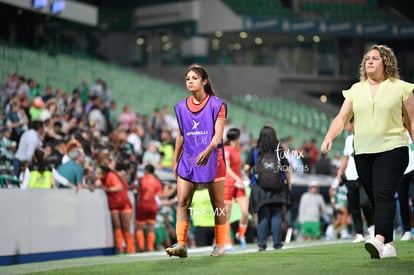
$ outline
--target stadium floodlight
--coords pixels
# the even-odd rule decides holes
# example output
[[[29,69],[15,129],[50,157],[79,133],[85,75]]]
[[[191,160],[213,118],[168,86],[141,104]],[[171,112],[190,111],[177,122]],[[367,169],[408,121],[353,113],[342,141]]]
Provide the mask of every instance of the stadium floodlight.
[[[61,0],[57,0],[53,2],[52,1],[51,8],[51,13],[53,14],[57,14],[63,12],[65,9],[65,1]]]
[[[33,0],[32,2],[33,8],[37,9],[41,9],[47,6],[48,2],[48,0]]]

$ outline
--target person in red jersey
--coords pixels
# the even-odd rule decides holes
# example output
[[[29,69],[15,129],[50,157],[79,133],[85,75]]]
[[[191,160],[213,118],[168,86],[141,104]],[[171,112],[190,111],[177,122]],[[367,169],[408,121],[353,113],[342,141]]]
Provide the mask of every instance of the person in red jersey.
[[[158,210],[159,199],[162,198],[162,192],[163,188],[161,182],[154,174],[154,166],[149,164],[144,167],[144,176],[140,179],[138,187],[138,199],[136,207],[136,231],[135,233],[139,251],[143,252],[145,248],[145,239],[144,228],[146,225],[146,230],[147,236],[146,241],[147,247],[147,251],[153,251],[154,249],[155,238],[154,227]]]
[[[227,131],[226,136],[227,140],[224,147],[226,164],[226,176],[224,188],[224,198],[227,214],[225,248],[227,252],[232,252],[233,250],[230,234],[230,218],[233,200],[234,198],[240,208],[241,216],[239,223],[238,232],[234,235],[240,242],[240,246],[244,249],[246,246],[245,234],[247,229],[248,219],[248,201],[245,190],[245,187],[243,183],[243,178],[241,170],[242,162],[240,151],[240,130],[237,128],[232,128]]]
[[[128,195],[128,188],[126,180],[116,171],[116,161],[114,157],[109,156],[109,159],[106,164],[99,166],[97,170],[98,185],[102,185],[103,190],[106,192],[108,200],[108,205],[110,210],[114,234],[115,245],[118,250],[118,253],[124,253],[123,243],[125,240],[126,246],[126,253],[135,253],[135,245],[133,236],[130,229],[132,218],[132,205]]]
[[[224,182],[226,171],[223,146],[223,133],[227,111],[226,104],[216,96],[206,69],[198,65],[191,65],[185,73],[185,80],[187,88],[191,95],[178,103],[175,107],[179,128],[176,139],[173,163],[173,171],[177,179],[177,194],[178,198],[176,220],[176,229],[177,243],[165,250],[168,256],[187,257],[187,250],[186,245],[192,199],[198,184],[207,184],[212,206],[211,210],[214,215],[215,223],[215,245],[210,256],[222,256],[224,252],[224,242],[226,218],[224,200]]]

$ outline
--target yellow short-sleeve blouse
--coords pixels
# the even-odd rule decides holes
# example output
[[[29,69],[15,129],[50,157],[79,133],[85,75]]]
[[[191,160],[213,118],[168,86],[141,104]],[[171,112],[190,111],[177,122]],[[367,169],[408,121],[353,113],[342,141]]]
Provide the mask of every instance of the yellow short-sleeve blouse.
[[[353,84],[351,88],[342,92],[346,100],[352,102],[352,108],[354,116],[354,129],[355,133],[354,144],[355,154],[376,153],[388,151],[403,146],[408,146],[407,136],[404,133],[405,129],[403,125],[403,103],[414,89],[414,84],[395,79],[394,80],[388,79],[380,84],[376,94],[372,97],[369,84],[365,82],[360,82]]]

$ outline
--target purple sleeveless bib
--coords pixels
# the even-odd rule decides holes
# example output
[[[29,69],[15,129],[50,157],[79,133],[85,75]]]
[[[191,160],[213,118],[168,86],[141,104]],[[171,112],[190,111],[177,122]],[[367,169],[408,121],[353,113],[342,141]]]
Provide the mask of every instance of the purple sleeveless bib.
[[[204,166],[196,166],[196,158],[210,143],[215,131],[215,124],[221,107],[223,103],[220,99],[214,96],[210,96],[207,103],[201,111],[196,113],[191,112],[188,107],[185,99],[181,101],[175,106],[175,110],[179,126],[184,139],[183,147],[183,151],[178,163],[177,172],[180,177],[188,181],[195,183],[208,183],[213,182],[217,174],[218,158],[218,147],[216,147],[210,155],[207,164]]]

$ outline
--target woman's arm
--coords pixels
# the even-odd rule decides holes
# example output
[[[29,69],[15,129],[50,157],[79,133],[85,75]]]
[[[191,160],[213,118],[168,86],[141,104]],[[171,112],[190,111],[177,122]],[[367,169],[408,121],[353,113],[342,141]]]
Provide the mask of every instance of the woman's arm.
[[[414,140],[413,138],[414,132],[414,97],[413,93],[410,93],[409,97],[403,103],[403,107],[404,123],[409,133],[412,140]]]
[[[218,145],[222,143],[223,137],[224,127],[225,123],[225,119],[217,119],[216,123],[215,124],[215,133],[210,142],[210,143],[206,149],[197,156],[196,163],[198,166],[202,166],[206,165],[208,160],[211,153]]]
[[[339,112],[332,122],[328,131],[326,134],[321,146],[321,150],[323,153],[327,153],[331,150],[333,139],[334,139],[341,133],[345,126],[353,116],[352,106],[352,102],[346,99],[345,99],[343,103]]]
[[[173,172],[176,179],[178,175],[177,172],[177,168],[179,159],[182,153],[184,140],[183,136],[180,129],[178,129],[177,135],[176,137],[174,154],[173,159]]]

